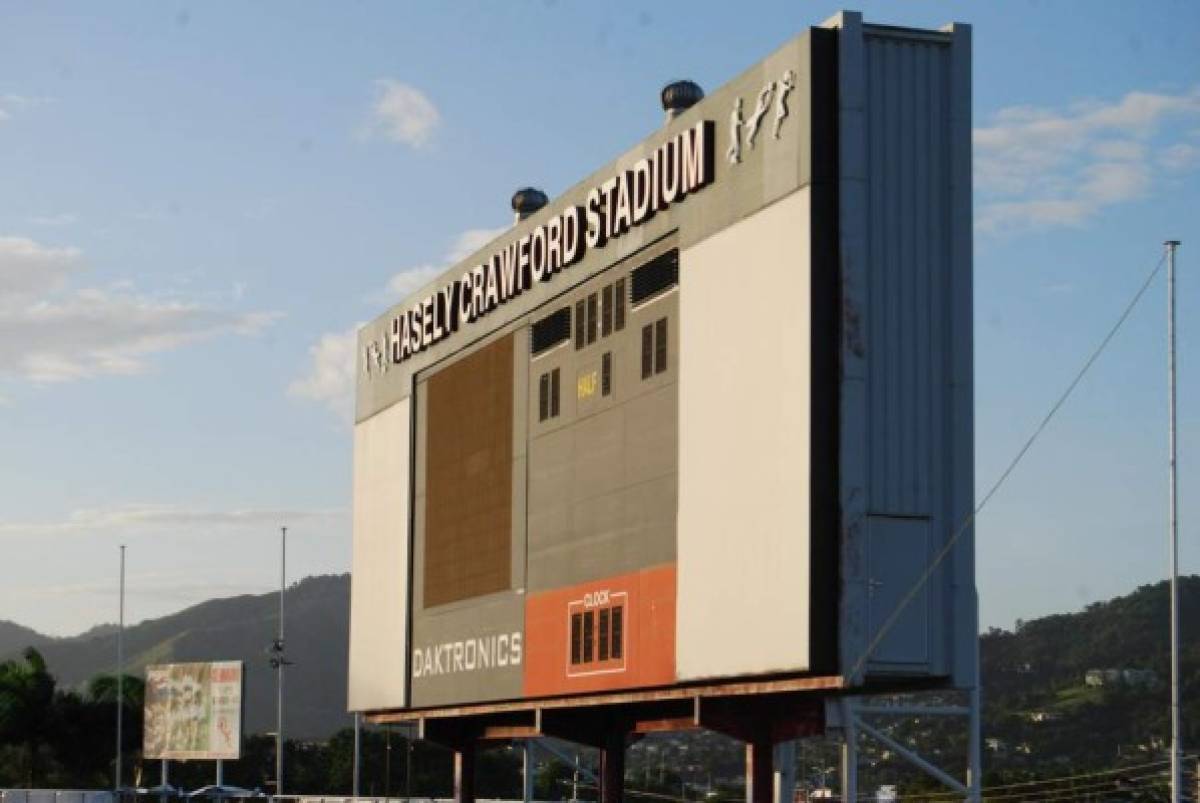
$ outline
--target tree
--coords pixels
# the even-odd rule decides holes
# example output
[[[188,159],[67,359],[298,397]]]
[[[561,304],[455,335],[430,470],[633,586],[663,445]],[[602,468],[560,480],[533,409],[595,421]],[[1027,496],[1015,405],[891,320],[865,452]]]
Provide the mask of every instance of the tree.
[[[36,649],[29,647],[23,653],[23,661],[10,660],[0,663],[0,744],[23,746],[25,753],[25,781],[31,789],[40,779],[39,754],[50,733],[55,693],[55,680],[48,672],[43,657]]]

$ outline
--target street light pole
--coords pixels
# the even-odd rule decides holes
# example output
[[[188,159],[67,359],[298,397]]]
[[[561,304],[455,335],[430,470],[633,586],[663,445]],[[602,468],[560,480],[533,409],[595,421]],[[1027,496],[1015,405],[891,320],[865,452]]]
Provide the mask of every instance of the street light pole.
[[[116,711],[116,739],[115,790],[119,791],[122,786],[123,740],[123,683],[124,661],[123,641],[124,621],[125,586],[125,560],[126,546],[121,544],[120,549],[119,617],[119,622],[117,638],[117,672]]]
[[[281,553],[278,632],[275,648],[276,654],[277,700],[276,761],[276,796],[283,795],[284,740],[283,719],[284,634],[284,596],[286,584],[286,540],[287,526],[281,528]]]
[[[1167,323],[1169,384],[1168,404],[1169,420],[1169,522],[1170,568],[1171,706],[1171,803],[1180,803],[1182,796],[1180,729],[1179,648],[1178,541],[1177,512],[1176,439],[1176,345],[1175,322],[1175,256],[1179,241],[1170,240],[1165,243],[1167,251],[1168,319]]]

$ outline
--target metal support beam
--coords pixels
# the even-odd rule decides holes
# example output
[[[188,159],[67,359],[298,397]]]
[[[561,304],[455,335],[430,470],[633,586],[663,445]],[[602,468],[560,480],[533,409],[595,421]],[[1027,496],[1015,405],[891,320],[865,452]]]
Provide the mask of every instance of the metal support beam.
[[[464,744],[458,745],[454,750],[453,773],[453,794],[455,803],[475,803],[475,758],[476,748],[473,742],[468,741]]]
[[[745,787],[746,803],[773,803],[774,794],[773,771],[773,745],[770,739],[764,735],[746,742],[745,749],[746,770]]]
[[[796,761],[796,743],[793,739],[776,745],[774,749],[774,781],[773,798],[775,803],[792,803],[796,781],[795,765]]]
[[[858,720],[852,722],[854,726],[891,749],[924,772],[950,788],[960,793],[967,794],[968,790],[967,786],[932,764],[904,745],[864,722]]]
[[[604,735],[604,744],[600,751],[600,765],[601,773],[599,803],[623,803],[624,793],[625,744],[626,734],[622,731],[610,731]]]
[[[599,786],[600,784],[600,779],[586,767],[579,765],[578,754],[576,753],[570,754],[558,748],[551,742],[547,740],[540,740],[532,742],[538,748],[547,752],[559,759],[564,763],[572,767],[588,781]]]
[[[892,715],[899,716],[968,716],[972,709],[968,706],[924,706],[902,705],[879,705],[873,706],[865,705],[855,708],[859,715],[882,716]]]

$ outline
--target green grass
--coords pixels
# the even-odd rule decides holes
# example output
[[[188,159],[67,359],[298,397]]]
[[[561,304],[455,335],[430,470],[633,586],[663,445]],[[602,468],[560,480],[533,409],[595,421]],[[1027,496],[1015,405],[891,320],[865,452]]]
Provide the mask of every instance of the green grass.
[[[1069,711],[1086,705],[1097,704],[1103,700],[1103,688],[1082,685],[1061,690],[1057,694],[1057,699],[1053,707],[1062,711]]]

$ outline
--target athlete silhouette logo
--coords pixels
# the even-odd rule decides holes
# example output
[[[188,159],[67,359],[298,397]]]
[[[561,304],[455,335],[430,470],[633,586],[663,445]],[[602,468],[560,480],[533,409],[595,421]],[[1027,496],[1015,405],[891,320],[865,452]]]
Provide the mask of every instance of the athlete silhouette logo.
[[[755,140],[763,118],[770,106],[775,86],[774,80],[766,84],[759,92],[756,106],[747,125],[747,142],[753,150],[755,146]]]
[[[789,109],[787,105],[787,96],[794,87],[795,75],[793,70],[787,69],[779,81],[776,99],[775,114],[773,124],[773,139],[779,139],[782,123],[789,113]]]
[[[738,97],[731,113],[729,135],[730,143],[727,152],[727,156],[731,164],[737,164],[741,159],[741,130],[744,123],[742,115],[742,99]]]

